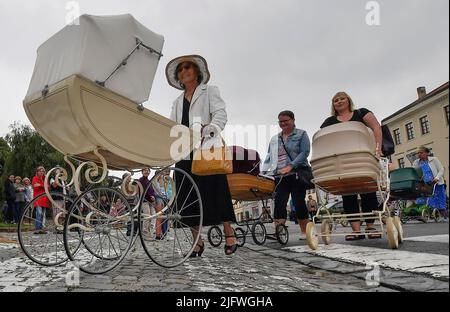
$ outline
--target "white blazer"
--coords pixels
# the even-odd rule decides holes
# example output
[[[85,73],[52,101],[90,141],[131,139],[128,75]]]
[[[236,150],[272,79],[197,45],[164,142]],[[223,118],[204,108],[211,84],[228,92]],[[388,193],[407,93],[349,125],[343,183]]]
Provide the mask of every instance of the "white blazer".
[[[218,87],[210,85],[201,84],[196,89],[193,95],[189,111],[189,128],[194,127],[194,120],[198,119],[202,125],[206,125],[210,124],[218,128],[219,133],[223,131],[227,122],[226,104],[221,97]],[[180,124],[182,121],[183,108],[184,92],[173,103],[170,119]]]

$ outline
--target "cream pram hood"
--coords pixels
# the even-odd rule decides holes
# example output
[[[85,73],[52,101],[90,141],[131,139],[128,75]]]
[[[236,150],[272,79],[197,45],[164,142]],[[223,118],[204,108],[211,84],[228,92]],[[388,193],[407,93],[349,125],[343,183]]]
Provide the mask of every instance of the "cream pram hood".
[[[50,86],[72,75],[77,74],[83,76],[92,81],[104,81],[133,49],[137,44],[136,39],[140,40],[147,46],[161,54],[164,43],[164,37],[151,31],[136,20],[129,14],[113,16],[101,16],[83,15],[79,17],[79,25],[68,25],[49,39],[38,48],[36,64],[25,100],[42,91],[46,86]],[[160,56],[142,47],[129,58],[126,66],[122,66],[106,83],[105,87],[137,103],[142,103],[148,100]]]

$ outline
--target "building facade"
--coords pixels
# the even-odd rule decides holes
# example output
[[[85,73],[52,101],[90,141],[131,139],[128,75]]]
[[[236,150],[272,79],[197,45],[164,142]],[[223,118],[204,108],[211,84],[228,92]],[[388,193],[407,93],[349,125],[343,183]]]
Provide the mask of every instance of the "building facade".
[[[409,167],[417,157],[418,147],[422,145],[430,149],[433,156],[438,157],[445,169],[445,179],[448,184],[449,178],[449,84],[448,82],[428,93],[423,86],[417,89],[418,99],[390,116],[382,120],[382,125],[388,125],[395,143],[395,154],[391,156],[392,163],[397,167]]]

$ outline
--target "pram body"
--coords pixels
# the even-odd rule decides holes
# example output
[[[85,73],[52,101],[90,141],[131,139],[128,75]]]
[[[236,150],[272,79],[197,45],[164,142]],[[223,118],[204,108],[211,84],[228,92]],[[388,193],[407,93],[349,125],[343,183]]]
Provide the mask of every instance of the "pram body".
[[[403,240],[403,232],[399,218],[390,216],[387,206],[389,195],[389,185],[388,160],[375,158],[376,146],[373,131],[360,122],[350,121],[323,128],[314,134],[312,141],[312,152],[311,163],[317,195],[321,191],[335,195],[351,195],[378,192],[382,196],[383,204],[383,209],[365,213],[343,214],[327,214],[326,204],[319,198],[319,207],[316,214],[313,218],[313,222],[309,223],[307,227],[307,241],[310,248],[317,249],[319,236],[325,244],[331,244],[331,235],[345,235],[349,233],[333,233],[336,224],[344,219],[351,222],[372,219],[378,219],[382,228],[377,234],[384,234],[383,221],[386,221],[386,233],[388,237],[388,243],[391,248],[398,248],[398,244]],[[321,221],[321,228],[317,234],[315,227],[316,221]]]

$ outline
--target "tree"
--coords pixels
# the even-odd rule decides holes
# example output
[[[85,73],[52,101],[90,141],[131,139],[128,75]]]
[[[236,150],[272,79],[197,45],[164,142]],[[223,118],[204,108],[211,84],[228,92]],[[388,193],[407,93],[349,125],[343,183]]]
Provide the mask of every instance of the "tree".
[[[5,139],[4,139],[0,137],[0,176],[3,175],[3,169],[5,165],[6,160],[8,157],[11,151],[11,150]]]
[[[48,170],[58,165],[65,167],[64,156],[49,144],[35,131],[30,126],[17,123],[10,125],[10,132],[6,135],[5,139],[10,151],[6,154],[4,168],[2,176],[2,181],[5,179],[7,174],[13,174],[17,176],[33,178],[36,168],[42,165]],[[0,152],[2,146],[0,140]]]

